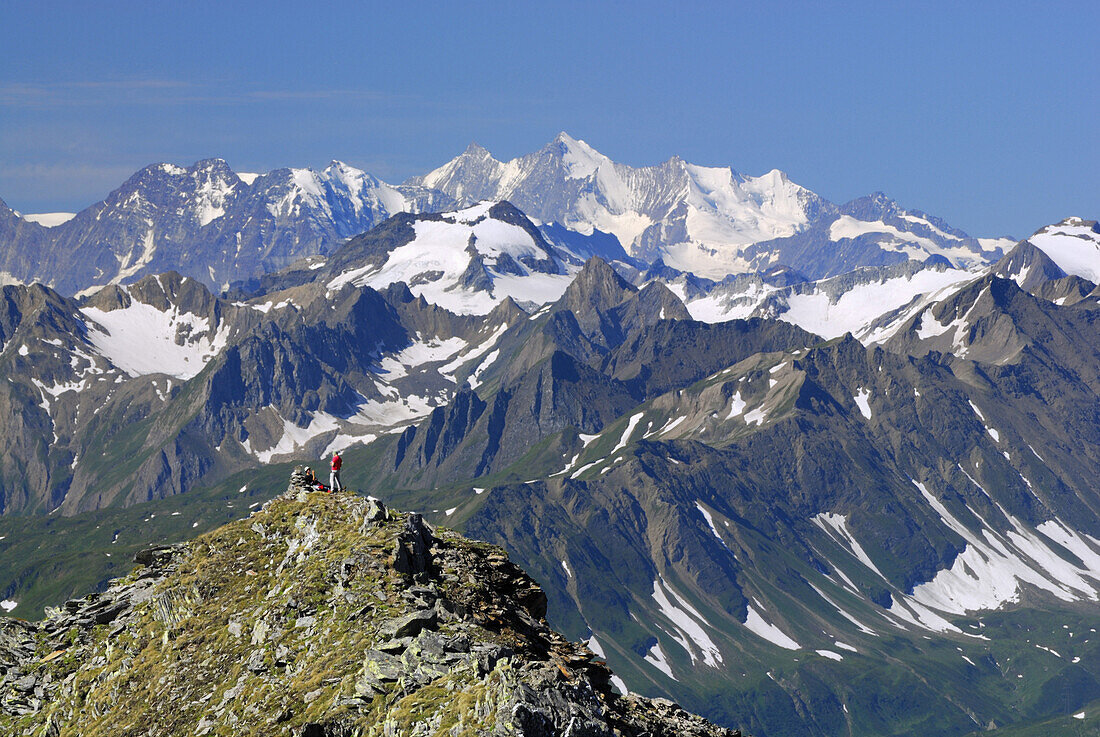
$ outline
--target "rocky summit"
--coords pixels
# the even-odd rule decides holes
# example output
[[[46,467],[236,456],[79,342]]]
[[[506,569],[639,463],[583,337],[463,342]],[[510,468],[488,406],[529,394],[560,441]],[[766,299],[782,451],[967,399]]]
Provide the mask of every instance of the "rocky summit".
[[[735,736],[741,733],[717,727],[667,701],[615,692],[616,678],[586,645],[570,642],[545,624],[547,600],[541,588],[497,548],[424,523],[419,514],[396,515],[374,499],[312,490],[302,469],[294,470],[288,491],[249,515],[186,544],[148,549],[135,556],[138,568],[103,591],[49,610],[43,622],[0,619],[0,732],[23,735],[291,735],[309,737],[365,735],[637,735]]]

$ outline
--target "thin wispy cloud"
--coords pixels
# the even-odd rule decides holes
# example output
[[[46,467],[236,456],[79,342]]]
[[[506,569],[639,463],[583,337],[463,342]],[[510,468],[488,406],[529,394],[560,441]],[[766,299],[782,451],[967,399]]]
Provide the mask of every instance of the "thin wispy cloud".
[[[411,95],[397,95],[370,90],[352,89],[323,89],[321,90],[263,90],[245,93],[247,99],[259,101],[296,101],[329,100],[354,100],[379,101],[412,100],[416,98]]]
[[[198,84],[181,80],[163,79],[134,79],[130,80],[76,81],[44,84],[18,82],[0,83],[0,107],[19,108],[76,107],[125,104],[147,106],[168,106],[186,104],[236,105],[289,102],[368,102],[411,103],[418,99],[415,95],[385,93],[370,89],[341,88],[335,89],[282,89],[236,90],[223,86]]]
[[[121,95],[129,96],[167,91],[183,90],[193,86],[189,82],[161,79],[136,79],[132,80],[96,80],[47,83],[36,83],[16,82],[0,83],[0,105],[13,106],[82,105],[99,102],[107,103]]]

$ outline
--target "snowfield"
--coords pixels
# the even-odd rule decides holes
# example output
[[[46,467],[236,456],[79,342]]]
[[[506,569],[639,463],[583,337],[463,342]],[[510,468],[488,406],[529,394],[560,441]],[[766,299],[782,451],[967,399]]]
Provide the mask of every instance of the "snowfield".
[[[1094,283],[1100,283],[1100,234],[1090,225],[1080,218],[1070,218],[1058,224],[1045,227],[1027,240],[1041,250],[1067,274],[1079,276]]]
[[[90,323],[87,337],[98,353],[131,376],[164,374],[185,380],[196,376],[209,360],[218,354],[226,345],[229,337],[227,327],[212,331],[208,319],[174,309],[164,312],[134,299],[128,307],[108,311],[87,307],[81,310]]]
[[[327,288],[336,290],[347,284],[382,289],[396,282],[406,282],[414,294],[459,314],[487,314],[508,295],[517,301],[543,303],[554,301],[564,292],[577,269],[570,269],[563,273],[545,273],[521,264],[521,259],[544,261],[552,258],[523,227],[488,217],[488,211],[494,203],[485,202],[463,210],[443,214],[444,221],[420,220],[413,224],[414,240],[392,250],[381,267],[364,266],[344,272],[330,281]],[[471,266],[472,250],[479,256],[492,282],[491,292],[462,285],[463,276]],[[505,256],[524,273],[520,275],[497,270],[498,262]]]

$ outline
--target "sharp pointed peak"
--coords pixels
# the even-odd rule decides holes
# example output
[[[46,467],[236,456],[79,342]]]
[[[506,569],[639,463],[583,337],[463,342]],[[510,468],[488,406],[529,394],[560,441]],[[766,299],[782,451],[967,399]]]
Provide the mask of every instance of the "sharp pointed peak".
[[[475,156],[480,158],[485,157],[491,157],[490,152],[484,147],[476,141],[471,141],[464,151],[462,155],[467,156]]]
[[[594,292],[605,295],[610,294],[615,295],[635,293],[638,289],[624,279],[607,261],[597,256],[592,256],[587,260],[566,291],[566,295],[573,293],[589,293]]]
[[[372,180],[376,179],[373,175],[360,168],[334,158],[321,173],[324,177],[332,178],[334,177],[346,181],[363,178],[362,179]]]
[[[198,175],[210,175],[223,177],[227,178],[234,174],[233,170],[223,158],[209,158],[201,160],[195,162],[187,169],[187,173],[193,176]]]
[[[784,183],[790,182],[790,179],[787,173],[777,168],[774,168],[758,177],[753,178],[755,179],[768,180]]]
[[[581,151],[588,154],[600,155],[598,151],[585,141],[574,137],[564,131],[560,131],[555,137],[546,147],[557,147],[569,151]]]

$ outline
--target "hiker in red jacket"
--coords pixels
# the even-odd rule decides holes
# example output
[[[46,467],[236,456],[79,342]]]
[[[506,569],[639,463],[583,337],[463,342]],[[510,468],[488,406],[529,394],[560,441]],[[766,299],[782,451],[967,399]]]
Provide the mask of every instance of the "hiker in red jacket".
[[[331,461],[330,486],[331,492],[342,491],[343,487],[340,479],[340,471],[342,464],[342,459],[338,451],[335,451]]]

